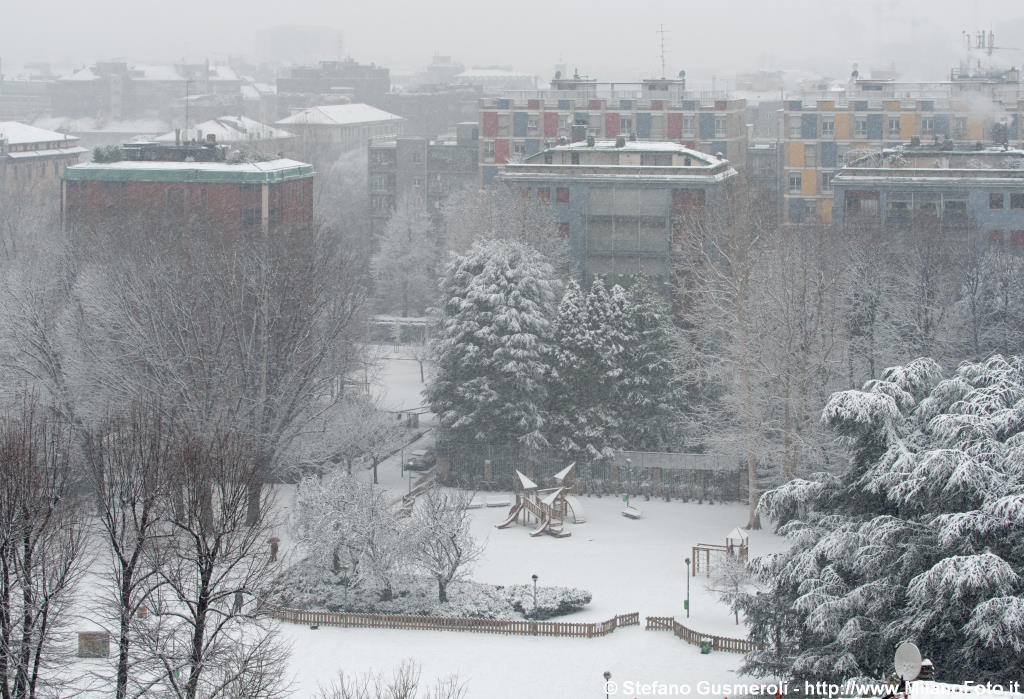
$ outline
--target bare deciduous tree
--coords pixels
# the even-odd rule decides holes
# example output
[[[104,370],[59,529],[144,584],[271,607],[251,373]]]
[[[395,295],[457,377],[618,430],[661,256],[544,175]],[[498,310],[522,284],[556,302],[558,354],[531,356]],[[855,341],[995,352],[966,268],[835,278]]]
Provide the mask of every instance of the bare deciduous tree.
[[[317,695],[317,699],[464,699],[467,695],[467,687],[455,675],[437,679],[432,687],[420,692],[421,670],[419,665],[410,660],[406,660],[395,668],[391,677],[387,678],[383,673],[355,675],[339,674],[339,678],[326,687],[322,687]]]
[[[283,674],[287,651],[278,640],[274,626],[262,612],[262,602],[272,591],[281,566],[268,555],[270,492],[263,491],[259,518],[254,524],[249,521],[249,499],[254,484],[261,476],[247,440],[235,433],[219,432],[208,438],[186,433],[179,438],[179,451],[169,479],[170,516],[156,551],[160,584],[148,598],[154,612],[139,624],[139,643],[154,663],[140,674],[150,683],[144,691],[158,691],[185,699],[246,696],[260,699],[287,695]]]
[[[55,637],[84,570],[85,531],[72,474],[73,449],[70,425],[53,412],[42,410],[32,395],[23,395],[20,413],[0,418],[0,695],[7,699],[27,699],[37,697],[42,690],[60,687],[68,679],[60,673],[45,673],[57,660],[54,654]]]
[[[464,491],[444,489],[433,487],[417,498],[413,514],[413,527],[418,536],[415,558],[419,567],[437,582],[439,602],[448,602],[447,591],[450,584],[466,574],[469,566],[480,557],[483,549],[473,538],[470,532],[471,517],[468,510],[473,495]]]
[[[262,482],[280,465],[284,452],[310,421],[337,407],[343,377],[354,367],[365,294],[361,274],[328,230],[303,228],[236,242],[219,235],[206,242],[191,237],[170,249],[159,241],[145,242],[123,254],[114,254],[108,241],[105,257],[93,255],[88,273],[82,275],[79,288],[85,319],[85,338],[100,392],[125,402],[146,395],[163,395],[166,409],[176,409],[186,423],[202,431],[225,424],[249,438],[262,477],[253,482],[250,521],[256,520]]]
[[[134,621],[140,614],[146,614],[149,595],[160,585],[154,541],[164,532],[165,518],[170,514],[166,506],[168,474],[175,461],[175,432],[156,403],[131,405],[125,416],[112,417],[100,428],[90,432],[87,442],[87,471],[92,494],[97,507],[102,539],[111,557],[106,580],[110,589],[109,603],[114,613],[117,635],[117,663],[114,695],[120,699],[128,696]]]

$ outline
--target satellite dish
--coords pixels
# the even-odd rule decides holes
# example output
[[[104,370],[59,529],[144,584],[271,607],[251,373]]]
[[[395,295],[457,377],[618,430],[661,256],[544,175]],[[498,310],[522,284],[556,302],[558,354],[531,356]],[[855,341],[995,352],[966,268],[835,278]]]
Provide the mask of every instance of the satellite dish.
[[[922,661],[921,653],[915,644],[909,642],[905,642],[898,647],[895,654],[894,662],[896,674],[906,681],[910,681],[916,679],[921,671]]]

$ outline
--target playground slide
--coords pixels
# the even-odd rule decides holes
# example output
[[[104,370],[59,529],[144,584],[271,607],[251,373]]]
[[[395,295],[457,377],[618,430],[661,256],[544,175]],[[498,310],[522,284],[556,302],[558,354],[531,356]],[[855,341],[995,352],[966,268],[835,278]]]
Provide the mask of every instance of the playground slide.
[[[575,523],[583,523],[586,521],[585,516],[585,512],[581,501],[577,497],[567,495],[565,499],[572,516],[572,521]]]
[[[545,517],[538,527],[534,530],[530,532],[530,536],[534,537],[538,536],[543,533],[548,529],[551,520],[547,517]]]
[[[496,525],[497,528],[502,529],[507,527],[514,523],[522,508],[522,504],[517,504],[512,507],[506,520],[500,524]]]

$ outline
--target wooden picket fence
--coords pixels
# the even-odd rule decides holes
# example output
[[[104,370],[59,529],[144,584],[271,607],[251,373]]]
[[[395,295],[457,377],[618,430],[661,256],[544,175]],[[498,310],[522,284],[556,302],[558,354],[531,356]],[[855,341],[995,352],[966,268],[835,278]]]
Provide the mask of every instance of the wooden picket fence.
[[[704,633],[691,629],[680,623],[673,617],[646,617],[646,630],[668,630],[673,632],[675,636],[693,645],[700,646],[702,640],[707,639],[711,641],[713,650],[742,653],[746,653],[759,649],[756,644],[746,639],[740,639]]]
[[[424,616],[367,614],[299,610],[271,607],[266,607],[266,613],[278,620],[296,624],[334,626],[346,628],[367,628],[462,631],[494,634],[593,638],[606,635],[623,626],[639,625],[639,612],[618,615],[607,621],[587,623],[583,622],[506,621],[470,618],[451,618]]]

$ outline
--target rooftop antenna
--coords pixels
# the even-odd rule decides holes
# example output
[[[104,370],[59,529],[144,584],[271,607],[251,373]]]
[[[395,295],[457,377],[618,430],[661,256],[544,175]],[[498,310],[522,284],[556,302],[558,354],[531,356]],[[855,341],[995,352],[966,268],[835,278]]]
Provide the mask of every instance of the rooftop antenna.
[[[657,33],[660,35],[660,49],[661,71],[661,77],[663,80],[666,76],[666,65],[665,42],[665,37],[666,31],[663,24],[661,24]]]

